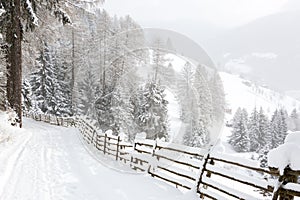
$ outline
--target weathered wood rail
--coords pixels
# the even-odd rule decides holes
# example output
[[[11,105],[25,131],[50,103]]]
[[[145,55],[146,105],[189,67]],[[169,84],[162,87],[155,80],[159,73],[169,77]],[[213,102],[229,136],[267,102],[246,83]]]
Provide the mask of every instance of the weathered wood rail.
[[[111,156],[116,160],[123,162],[128,165],[134,170],[143,172],[181,188],[197,191],[201,199],[254,199],[291,200],[295,197],[300,197],[300,171],[295,171],[287,167],[281,176],[278,169],[266,168],[262,168],[258,167],[256,162],[227,155],[208,151],[198,148],[187,147],[182,145],[150,140],[137,140],[132,144],[122,141],[120,136],[104,133],[93,126],[85,118],[65,118],[42,114],[24,113],[24,116],[40,121],[46,122],[55,125],[67,127],[74,126],[78,128],[87,144],[92,146],[106,155]]]

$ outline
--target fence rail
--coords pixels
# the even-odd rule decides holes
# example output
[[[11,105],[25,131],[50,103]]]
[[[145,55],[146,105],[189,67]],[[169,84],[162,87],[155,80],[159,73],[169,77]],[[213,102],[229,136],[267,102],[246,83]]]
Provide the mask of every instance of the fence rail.
[[[116,136],[111,134],[103,133],[92,125],[88,120],[83,118],[73,117],[66,118],[49,115],[29,113],[24,113],[24,116],[33,119],[55,125],[67,127],[74,126],[79,129],[85,142],[105,154],[130,166],[133,170],[145,172],[156,178],[160,179],[181,188],[189,190],[195,188],[201,199],[255,199],[290,200],[300,196],[300,182],[299,184],[300,171],[295,171],[287,167],[281,176],[278,169],[260,168],[256,164],[250,160],[242,159],[223,154],[212,153],[202,149],[189,147],[181,145],[151,140],[137,140],[132,144],[121,140],[120,136]]]

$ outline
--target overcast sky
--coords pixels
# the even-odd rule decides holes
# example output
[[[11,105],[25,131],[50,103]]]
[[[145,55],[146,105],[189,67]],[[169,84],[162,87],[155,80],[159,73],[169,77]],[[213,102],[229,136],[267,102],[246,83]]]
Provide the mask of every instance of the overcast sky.
[[[189,20],[203,22],[220,27],[232,27],[244,24],[257,18],[279,12],[286,8],[286,5],[292,0],[106,0],[104,7],[111,13],[115,13],[120,16],[128,14],[130,15],[143,26],[154,26],[161,27],[161,22],[165,22],[167,21],[172,22],[178,20],[178,23]],[[295,2],[298,0],[293,0],[291,1]]]

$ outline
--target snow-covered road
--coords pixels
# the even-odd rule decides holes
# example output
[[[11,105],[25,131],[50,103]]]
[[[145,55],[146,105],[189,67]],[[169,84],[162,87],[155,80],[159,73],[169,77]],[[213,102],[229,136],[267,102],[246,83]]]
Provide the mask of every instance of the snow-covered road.
[[[29,119],[25,119],[23,130],[15,130],[9,141],[0,143],[0,200],[63,200],[67,199],[72,200],[138,200],[142,200],[197,199],[196,195],[190,194],[183,195],[179,190],[165,183],[145,175],[140,174],[124,173],[116,171],[102,165],[91,156],[81,143],[76,129],[59,127],[33,121]]]

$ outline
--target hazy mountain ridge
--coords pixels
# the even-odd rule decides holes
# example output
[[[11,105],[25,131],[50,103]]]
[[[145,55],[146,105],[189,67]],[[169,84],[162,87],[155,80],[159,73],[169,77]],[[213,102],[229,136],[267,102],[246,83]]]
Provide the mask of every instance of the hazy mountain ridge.
[[[226,68],[236,72],[247,74],[249,78],[257,80],[281,91],[292,90],[296,90],[300,89],[300,85],[298,79],[297,72],[300,72],[299,64],[300,62],[300,26],[296,25],[300,23],[300,12],[284,12],[282,13],[276,14],[261,18],[245,25],[231,30],[226,33],[206,42],[206,46],[209,54],[220,68]],[[240,67],[243,71],[238,71]]]

